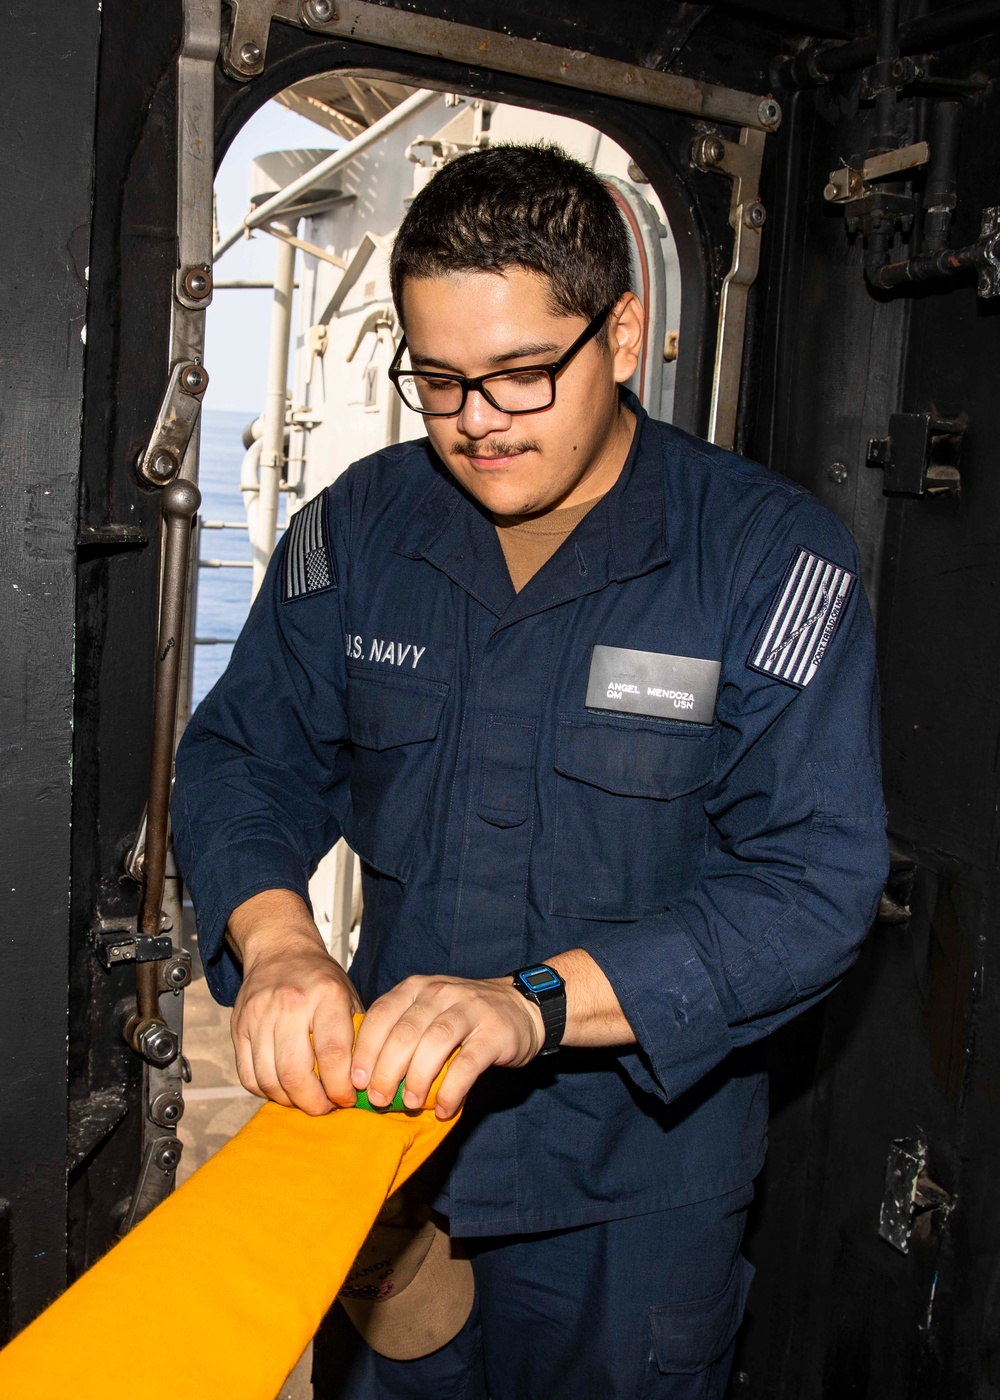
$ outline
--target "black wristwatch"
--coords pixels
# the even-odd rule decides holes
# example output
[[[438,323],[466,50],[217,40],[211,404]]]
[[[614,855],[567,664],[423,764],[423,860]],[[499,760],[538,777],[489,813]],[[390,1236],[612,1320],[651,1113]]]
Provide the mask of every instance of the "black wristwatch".
[[[513,984],[520,993],[539,1007],[545,1030],[545,1038],[539,1055],[553,1054],[559,1047],[565,1030],[566,1020],[566,999],[565,986],[559,975],[548,964],[534,964],[512,972]]]

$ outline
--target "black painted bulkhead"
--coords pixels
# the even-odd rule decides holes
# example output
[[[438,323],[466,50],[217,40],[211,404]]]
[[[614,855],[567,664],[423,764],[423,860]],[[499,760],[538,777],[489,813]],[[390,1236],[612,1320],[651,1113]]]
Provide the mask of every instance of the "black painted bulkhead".
[[[774,1077],[772,1143],[747,1248],[758,1270],[731,1390],[754,1400],[994,1396],[1000,1394],[1000,1214],[990,1188],[1000,1140],[1000,972],[997,795],[1000,671],[1000,477],[991,462],[1000,433],[1000,302],[978,299],[974,276],[878,293],[865,284],[863,243],[822,195],[829,172],[872,145],[873,103],[860,100],[856,70],[798,91],[776,86],[772,62],[811,35],[832,44],[871,32],[871,14],[851,1],[757,0],[721,5],[583,0],[569,8],[500,0],[407,8],[780,97],[785,120],[768,145],[761,195],[768,210],[760,275],[752,295],[740,421],[740,448],[814,490],[857,534],[879,631],[887,807],[901,866],[916,865],[910,920],[876,927],[857,967],[828,1001],[766,1046]],[[175,243],[175,75],[181,7],[105,0],[99,26],[78,21],[70,38],[80,61],[68,78],[60,64],[66,37],[6,16],[23,62],[6,61],[5,100],[18,121],[23,191],[37,190],[30,164],[45,156],[63,183],[46,186],[43,247],[58,271],[0,331],[0,450],[17,465],[0,494],[13,522],[0,563],[4,599],[28,577],[39,597],[27,622],[1,602],[6,674],[23,678],[0,695],[11,765],[1,847],[14,892],[0,992],[0,1277],[0,1341],[110,1245],[138,1166],[138,1064],[118,1034],[113,1008],[130,989],[131,969],[104,972],[90,948],[96,919],[134,914],[139,890],[121,879],[122,859],[145,802],[158,565],[158,501],[133,472],[163,391]],[[684,296],[676,421],[705,430],[719,289],[729,261],[728,182],[691,168],[691,139],[715,124],[454,64],[320,37],[273,24],[265,74],[243,86],[217,73],[217,156],[254,109],[292,81],[341,67],[570,113],[605,129],[632,153],[663,198],[681,254]],[[974,241],[984,207],[1000,203],[996,142],[1000,37],[977,30],[939,49],[933,73],[983,84],[963,94],[953,245]],[[885,497],[883,471],[866,465],[868,446],[900,411],[962,420],[961,492]],[[877,1236],[891,1141],[924,1136],[930,1173],[955,1207],[926,1212],[905,1255]],[[39,237],[39,205],[15,197],[5,222],[7,286]],[[899,145],[925,136],[935,96],[902,91],[895,115]],[[126,525],[148,545],[74,547],[79,526]],[[66,325],[84,309],[79,270],[90,264],[86,346],[66,351]],[[56,154],[51,133],[72,121],[76,142]],[[903,6],[903,21],[949,6]],[[84,210],[93,178],[93,219],[88,235]]]

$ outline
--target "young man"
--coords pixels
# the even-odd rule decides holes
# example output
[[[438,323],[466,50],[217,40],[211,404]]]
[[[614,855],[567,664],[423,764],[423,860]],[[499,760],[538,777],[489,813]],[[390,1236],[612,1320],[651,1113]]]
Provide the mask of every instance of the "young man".
[[[202,953],[214,994],[231,1002],[239,1075],[249,1090],[314,1114],[353,1103],[357,1088],[386,1104],[405,1077],[407,1104],[416,1108],[450,1052],[461,1047],[437,1100],[440,1115],[464,1114],[445,1147],[432,1202],[473,1259],[477,1303],[457,1337],[424,1359],[400,1361],[369,1353],[345,1395],[457,1395],[505,1400],[721,1397],[751,1272],[738,1255],[745,1214],[764,1152],[767,1089],[745,1048],[821,997],[850,964],[869,925],[886,872],[871,626],[850,534],[808,494],[762,468],[649,419],[623,386],[637,367],[643,312],[630,288],[629,242],[614,203],[596,176],[554,148],[501,147],[456,159],[415,198],[392,256],[393,291],[405,335],[391,375],[429,435],[362,460],[296,515],[223,678],[193,719],[179,753],[174,839],[198,914]],[[308,873],[341,832],[362,860],[365,914],[350,979],[326,954],[306,902]],[[351,1012],[368,1010],[352,1056]]]

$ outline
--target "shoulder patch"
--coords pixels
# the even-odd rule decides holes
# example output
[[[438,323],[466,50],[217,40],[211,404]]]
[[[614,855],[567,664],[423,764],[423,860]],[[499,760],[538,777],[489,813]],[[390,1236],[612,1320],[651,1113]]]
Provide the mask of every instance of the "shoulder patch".
[[[282,601],[286,603],[303,597],[316,595],[336,587],[336,576],[329,543],[326,513],[326,492],[321,492],[292,516],[288,529],[286,552],[283,564]]]
[[[800,546],[791,562],[746,662],[750,669],[783,681],[798,688],[804,688],[813,677],[834,636],[857,580],[854,573]]]

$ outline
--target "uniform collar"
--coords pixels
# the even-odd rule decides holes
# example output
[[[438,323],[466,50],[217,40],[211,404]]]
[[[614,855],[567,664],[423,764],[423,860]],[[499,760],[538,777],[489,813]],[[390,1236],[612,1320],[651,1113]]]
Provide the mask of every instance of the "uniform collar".
[[[435,460],[435,479],[396,542],[395,551],[409,557],[426,559],[500,618],[503,626],[605,587],[608,583],[638,576],[669,562],[666,535],[663,466],[648,416],[632,393],[623,397],[637,418],[633,441],[618,481],[589,513],[551,559],[519,593],[515,595],[492,518],[457,485],[447,469]]]
[[[394,545],[395,552],[411,558],[423,558],[446,575],[495,615],[500,616],[516,597],[492,518],[458,484],[427,444],[427,451],[434,468],[434,480]]]

